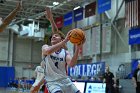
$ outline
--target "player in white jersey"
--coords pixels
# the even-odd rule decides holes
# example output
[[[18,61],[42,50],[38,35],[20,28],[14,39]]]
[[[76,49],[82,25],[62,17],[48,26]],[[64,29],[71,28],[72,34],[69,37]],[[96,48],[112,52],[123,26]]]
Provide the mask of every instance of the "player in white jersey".
[[[59,31],[55,32],[53,30],[53,34],[51,38],[51,43],[52,45],[50,46],[46,44],[42,46],[42,53],[43,57],[45,60],[46,66],[45,75],[46,75],[45,79],[47,83],[46,84],[46,85],[48,89],[49,93],[80,93],[80,92],[72,82],[67,75],[66,71],[67,69],[67,65],[71,67],[75,66],[77,64],[77,60],[79,51],[82,46],[84,42],[80,42],[82,43],[79,45],[75,45],[75,53],[73,57],[71,57],[69,52],[65,49],[64,48],[65,44],[69,41],[70,34],[70,30],[68,33],[66,37],[66,39],[63,33]],[[47,14],[50,18],[50,22],[52,22],[53,19],[51,14]],[[48,12],[48,9],[47,12],[47,13],[51,13],[51,11]],[[37,85],[39,86],[41,83],[41,82]]]
[[[45,69],[45,65],[43,61],[40,63],[40,66],[37,66],[35,70],[35,73],[36,79],[30,90],[30,93],[38,93],[38,91],[42,86],[37,90],[34,90],[34,87],[36,87],[40,81],[44,78],[45,74],[44,75]]]
[[[63,37],[60,31],[59,33],[53,34],[51,40],[51,42],[52,46],[47,45],[43,45],[42,49],[42,53],[45,58],[46,65],[46,69],[45,74],[46,74],[46,78],[48,89],[50,92],[51,93],[80,93],[80,92],[68,77],[66,72],[67,68],[66,64],[67,65],[73,67],[77,62],[78,55],[80,48],[83,44],[82,42],[81,45],[76,45],[75,53],[73,57],[71,57],[69,52],[62,47],[66,44],[67,41],[68,43],[69,39],[70,32],[68,32],[67,36],[63,40]]]

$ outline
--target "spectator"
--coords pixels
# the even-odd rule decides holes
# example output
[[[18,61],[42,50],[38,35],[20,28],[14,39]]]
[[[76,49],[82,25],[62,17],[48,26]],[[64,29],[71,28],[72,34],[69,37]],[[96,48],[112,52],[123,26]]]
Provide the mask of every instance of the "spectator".
[[[138,67],[134,72],[132,79],[134,83],[134,85],[136,89],[136,93],[140,93],[140,63],[139,61]]]
[[[109,67],[108,65],[105,69],[105,72],[103,76],[103,82],[106,83],[106,92],[104,93],[114,93],[114,80],[115,82],[114,77],[114,75],[111,71],[110,73]]]

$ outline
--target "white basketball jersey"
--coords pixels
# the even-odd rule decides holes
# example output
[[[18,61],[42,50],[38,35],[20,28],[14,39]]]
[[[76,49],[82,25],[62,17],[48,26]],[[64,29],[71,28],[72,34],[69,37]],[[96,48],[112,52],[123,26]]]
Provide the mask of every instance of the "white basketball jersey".
[[[44,68],[40,67],[42,66],[37,66],[35,70],[37,73],[37,75],[36,80],[39,81],[44,77],[44,71],[45,73]]]
[[[46,56],[45,60],[46,64],[46,73],[45,71],[46,76],[46,80],[49,81],[59,80],[60,79],[67,78],[66,71],[67,67],[66,69],[67,65],[66,67],[66,50],[62,49],[60,51],[56,53],[57,52],[55,52],[50,55]]]

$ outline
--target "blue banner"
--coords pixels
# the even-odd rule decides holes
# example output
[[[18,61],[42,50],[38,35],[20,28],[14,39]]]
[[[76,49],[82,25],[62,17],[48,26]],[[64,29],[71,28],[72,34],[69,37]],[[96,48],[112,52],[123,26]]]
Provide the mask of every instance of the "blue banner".
[[[73,12],[72,11],[64,15],[64,26],[66,26],[72,24],[73,16]]]
[[[129,44],[131,45],[136,44],[140,44],[140,28],[136,28],[134,29],[130,29],[129,32]]]
[[[83,8],[83,7],[76,10],[74,10],[74,22],[78,21],[83,19]]]
[[[71,76],[90,76],[94,77],[95,76],[99,76],[103,75],[103,74],[105,71],[105,62],[96,62],[98,63],[86,64],[79,64],[73,67],[69,68],[68,69],[68,75]]]
[[[135,70],[136,70],[139,63],[138,61],[140,60],[140,59],[133,59],[131,64],[132,74],[133,74]]]
[[[98,0],[98,13],[100,14],[110,9],[111,9],[111,0]]]

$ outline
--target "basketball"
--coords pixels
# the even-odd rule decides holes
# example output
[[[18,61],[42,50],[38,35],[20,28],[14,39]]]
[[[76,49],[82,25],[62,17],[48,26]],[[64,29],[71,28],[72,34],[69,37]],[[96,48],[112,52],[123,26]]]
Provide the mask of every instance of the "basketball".
[[[74,44],[79,44],[85,39],[85,35],[84,31],[78,28],[74,29],[73,29],[70,34],[70,42]]]

